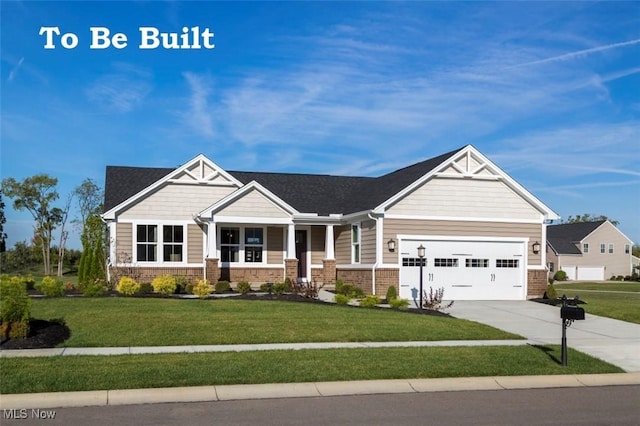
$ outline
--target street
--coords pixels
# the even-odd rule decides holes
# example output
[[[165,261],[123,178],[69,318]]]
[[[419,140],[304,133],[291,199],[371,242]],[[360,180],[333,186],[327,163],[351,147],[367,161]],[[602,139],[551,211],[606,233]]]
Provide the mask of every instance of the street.
[[[53,409],[38,411],[5,410],[0,420],[3,426],[16,424],[79,425],[229,425],[301,425],[309,426],[335,424],[346,425],[472,424],[479,425],[547,424],[562,425],[582,424],[633,425],[640,424],[640,386],[630,386],[563,388],[488,391],[471,391],[300,398],[208,402],[204,403],[180,403]],[[51,419],[52,410],[55,418]]]

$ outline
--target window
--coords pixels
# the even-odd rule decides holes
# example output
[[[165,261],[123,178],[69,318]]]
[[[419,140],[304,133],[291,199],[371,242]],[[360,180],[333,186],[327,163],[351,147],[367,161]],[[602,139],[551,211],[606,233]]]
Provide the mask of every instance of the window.
[[[487,268],[489,265],[489,259],[465,259],[465,265],[468,269],[469,267],[473,268]]]
[[[611,242],[608,246],[608,252],[609,254],[613,254],[614,252],[614,244],[612,243]]]
[[[600,246],[600,253],[605,253],[606,251],[606,247],[605,243],[601,243]]]
[[[157,225],[137,225],[136,233],[137,235],[136,239],[137,245],[137,261],[146,262],[155,262],[157,259],[157,241],[158,243],[157,229]]]
[[[458,259],[456,258],[435,258],[434,261],[434,266],[437,267],[458,267]]]
[[[421,262],[422,262],[422,266],[426,266],[426,258],[421,258],[418,257],[414,258],[403,258],[402,261],[402,266],[411,266],[411,267],[415,266],[419,267]]]
[[[583,243],[583,250],[582,250],[584,254],[589,253],[589,243]]]
[[[549,272],[555,272],[555,264],[552,262],[551,261],[548,265],[549,269]]]
[[[252,263],[262,263],[263,246],[264,242],[263,237],[263,228],[246,228],[245,230],[244,245],[245,243],[244,252],[245,262]]]
[[[518,268],[519,266],[519,259],[496,259],[496,267],[499,268]]]
[[[360,263],[360,257],[361,235],[361,228],[360,223],[352,225],[351,229],[352,257],[352,263]]]
[[[625,254],[629,254],[630,252],[630,246],[629,244],[625,244]]]
[[[168,262],[181,262],[183,259],[183,244],[184,240],[183,235],[183,225],[163,225],[163,261]]]
[[[239,262],[240,234],[240,229],[235,227],[221,227],[221,234],[220,246],[221,254],[221,262]]]

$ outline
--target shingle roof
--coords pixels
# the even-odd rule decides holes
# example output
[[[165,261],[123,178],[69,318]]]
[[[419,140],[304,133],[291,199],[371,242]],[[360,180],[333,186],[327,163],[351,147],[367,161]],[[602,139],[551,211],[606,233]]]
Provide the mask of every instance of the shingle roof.
[[[255,180],[297,210],[304,213],[316,213],[320,215],[353,213],[373,209],[429,172],[462,149],[462,148],[395,171],[377,178],[310,174],[278,173],[234,171],[227,172],[244,184]],[[108,211],[119,204],[170,173],[176,169],[107,166],[105,184],[105,197],[104,210]]]
[[[582,253],[576,245],[606,221],[602,220],[601,221],[587,222],[571,223],[567,224],[551,225],[547,227],[547,239],[552,248],[559,254],[580,254]]]

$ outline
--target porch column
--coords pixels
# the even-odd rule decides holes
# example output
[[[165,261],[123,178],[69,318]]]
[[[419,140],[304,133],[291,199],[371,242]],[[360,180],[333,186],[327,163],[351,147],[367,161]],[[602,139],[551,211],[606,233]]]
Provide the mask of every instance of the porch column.
[[[217,231],[215,221],[211,220],[208,225],[207,230],[208,243],[207,258],[217,258],[217,254],[216,250],[217,246]]]
[[[326,225],[325,240],[325,259],[330,260],[335,260],[334,239],[334,225]]]
[[[216,249],[217,245],[217,228],[213,219],[207,224],[207,252],[205,260],[205,279],[214,285],[220,278],[219,260],[217,257],[217,253]]]
[[[293,224],[289,224],[288,226],[287,237],[287,259],[296,259],[295,244],[295,225]]]

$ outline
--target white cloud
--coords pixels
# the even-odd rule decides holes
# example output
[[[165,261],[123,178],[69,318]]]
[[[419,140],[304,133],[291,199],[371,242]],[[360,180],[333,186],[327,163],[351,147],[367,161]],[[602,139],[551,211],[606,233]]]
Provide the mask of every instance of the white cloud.
[[[108,111],[120,113],[126,113],[131,111],[141,104],[153,89],[152,81],[152,74],[145,69],[130,64],[122,63],[114,63],[113,68],[117,71],[97,78],[90,86],[85,89],[85,94],[89,99],[100,107]]]
[[[183,75],[188,84],[190,89],[189,106],[190,108],[180,114],[188,126],[197,133],[206,137],[210,137],[214,136],[213,119],[214,112],[210,106],[208,100],[211,90],[211,83],[209,79],[191,72],[184,72]]]

